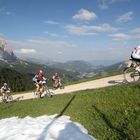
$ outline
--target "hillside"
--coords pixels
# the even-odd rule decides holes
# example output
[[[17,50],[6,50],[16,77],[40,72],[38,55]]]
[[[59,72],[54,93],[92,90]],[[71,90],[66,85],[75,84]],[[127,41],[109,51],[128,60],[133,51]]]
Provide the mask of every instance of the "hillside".
[[[56,72],[58,72],[60,76],[61,76],[64,81],[74,81],[80,79],[78,78],[76,73],[67,71],[62,69],[54,68],[52,68],[46,65],[41,64],[37,64],[21,60],[17,60],[15,61],[0,61],[0,69],[2,68],[6,68],[13,69],[19,72],[28,74],[34,76],[34,73],[35,75],[37,71],[41,69],[42,70],[44,71],[45,76],[49,79],[51,79],[52,75]]]
[[[84,61],[68,61],[64,63],[48,61],[46,64],[42,64],[38,62],[42,60],[34,59],[28,59],[31,61],[22,60],[16,57],[16,56],[10,48],[7,43],[6,40],[2,39],[0,39],[0,69],[2,68],[6,68],[13,69],[21,73],[25,73],[32,76],[33,77],[36,72],[40,69],[42,69],[48,79],[51,79],[52,75],[56,72],[59,73],[59,74],[65,83],[66,82],[77,81],[81,79],[87,79],[92,78],[96,76],[104,76],[111,72],[118,72],[122,71],[124,67],[125,67],[124,62],[122,62],[112,65],[108,66],[104,66],[98,65],[100,66],[95,66],[92,64],[88,62]]]
[[[93,65],[92,65],[89,63],[85,61],[82,61],[79,60],[75,61],[68,61],[64,63],[54,63],[50,64],[52,63],[49,64],[51,67],[64,69],[68,71],[71,71],[80,73],[85,72],[89,72],[93,69]]]
[[[84,61],[68,61],[64,63],[50,62],[48,65],[53,68],[57,68],[66,70],[72,72],[76,72],[78,77],[81,79],[86,79],[96,76],[104,76],[110,74],[108,73],[118,72],[122,72],[123,70],[126,66],[125,62],[124,61],[120,62],[110,65],[106,66],[100,65],[96,65],[96,66],[88,62]]]
[[[25,73],[21,73],[13,69],[3,68],[1,68],[0,71],[0,87],[2,87],[4,82],[8,83],[8,85],[10,88],[12,92],[23,91],[30,90],[34,88],[34,85],[33,84],[31,75],[29,75]]]
[[[48,66],[44,64],[40,64],[29,62],[22,60],[17,57],[16,56],[8,45],[5,39],[0,38],[0,69],[5,68],[6,68],[10,69],[15,70],[21,73],[24,73],[33,77],[34,75],[35,74],[36,74],[39,69],[40,71],[40,69],[44,71],[45,76],[49,79],[51,79],[52,75],[56,72],[58,72],[60,76],[61,76],[64,81],[72,81],[80,79],[78,78],[76,73],[67,71],[62,69],[56,68],[51,68]]]
[[[111,140],[115,139],[116,140],[138,140],[140,137],[140,108],[139,104],[140,96],[140,92],[139,83],[134,84],[128,84],[120,85],[104,88],[93,90],[94,89],[81,91],[70,94],[66,94],[55,96],[52,98],[44,98],[40,100],[38,99],[27,100],[13,103],[14,104],[0,104],[0,111],[1,109],[0,117],[1,119],[16,116],[27,119],[26,117],[36,117],[44,115],[51,115],[58,114],[56,119],[64,115],[70,116],[70,119],[75,122],[78,122],[84,126],[88,130],[89,134],[100,140],[107,140],[107,139]],[[50,128],[47,134],[52,131],[52,125],[54,121],[50,123],[46,123],[46,128]],[[67,130],[67,128],[65,127],[62,129]],[[38,124],[40,127],[40,122]]]

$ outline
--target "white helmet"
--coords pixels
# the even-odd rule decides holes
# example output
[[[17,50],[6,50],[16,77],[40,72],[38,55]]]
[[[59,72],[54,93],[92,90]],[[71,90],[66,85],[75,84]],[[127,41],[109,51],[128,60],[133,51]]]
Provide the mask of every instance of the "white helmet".
[[[2,84],[5,86],[7,86],[7,83]]]
[[[136,47],[140,49],[140,45],[139,45]]]

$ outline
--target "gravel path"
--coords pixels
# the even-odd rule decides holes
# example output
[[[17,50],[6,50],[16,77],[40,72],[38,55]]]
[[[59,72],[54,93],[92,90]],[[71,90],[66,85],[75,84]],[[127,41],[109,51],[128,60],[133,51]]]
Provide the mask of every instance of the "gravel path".
[[[123,75],[116,75],[118,76],[113,76],[100,79],[90,81],[77,84],[71,85],[66,86],[64,89],[51,90],[49,91],[51,91],[55,94],[54,95],[60,94],[69,93],[82,90],[89,89],[93,89],[105,87],[114,85],[123,83],[124,80]],[[14,100],[23,100],[35,98],[35,97],[33,92],[26,92],[28,93],[13,95]],[[1,98],[0,96],[0,100],[1,102]]]

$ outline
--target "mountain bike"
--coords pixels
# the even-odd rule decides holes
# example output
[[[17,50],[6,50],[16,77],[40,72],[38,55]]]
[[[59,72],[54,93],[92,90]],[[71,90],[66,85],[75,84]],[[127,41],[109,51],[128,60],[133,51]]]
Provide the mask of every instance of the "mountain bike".
[[[62,89],[64,89],[64,85],[62,81],[60,81],[58,82],[53,84],[53,90],[55,90],[59,88]]]
[[[140,72],[136,69],[140,66],[139,65],[140,62],[138,62],[134,60],[130,59],[128,62],[128,64],[126,68],[124,70],[124,78],[125,82],[129,83],[136,82],[140,80]]]
[[[35,98],[41,98],[47,96],[48,97],[52,97],[54,93],[50,91],[47,85],[46,86],[46,81],[40,81],[40,86],[39,84],[40,88],[40,89],[43,88],[43,90],[38,90],[40,91],[35,90],[34,93]]]
[[[13,101],[13,99],[12,95],[11,95],[7,93],[5,93],[5,96],[2,96],[2,102],[4,103],[8,103]]]

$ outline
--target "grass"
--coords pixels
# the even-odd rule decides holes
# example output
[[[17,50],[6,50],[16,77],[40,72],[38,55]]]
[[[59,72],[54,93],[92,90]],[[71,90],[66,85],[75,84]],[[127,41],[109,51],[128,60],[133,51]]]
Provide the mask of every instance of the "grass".
[[[62,115],[66,115],[70,116],[72,121],[80,122],[88,131],[90,135],[92,135],[99,140],[139,140],[140,138],[140,87],[139,83],[133,84],[121,85],[104,88],[93,90],[86,90],[77,92],[70,94],[58,95],[51,98],[36,99],[21,101],[9,104],[0,104],[0,119],[8,117],[18,116],[21,117],[30,116],[35,117],[46,114],[51,115],[58,114],[58,117]]]

